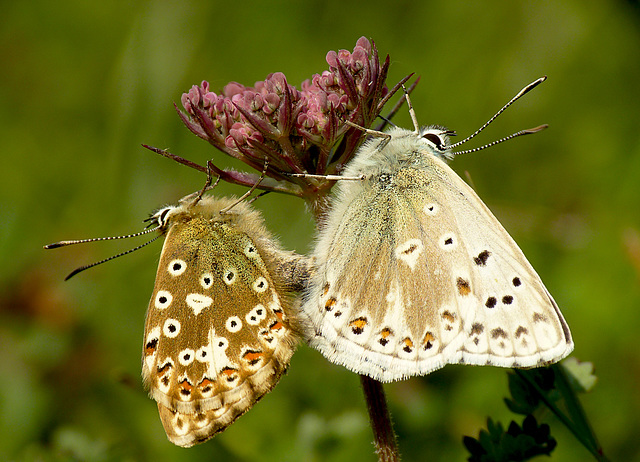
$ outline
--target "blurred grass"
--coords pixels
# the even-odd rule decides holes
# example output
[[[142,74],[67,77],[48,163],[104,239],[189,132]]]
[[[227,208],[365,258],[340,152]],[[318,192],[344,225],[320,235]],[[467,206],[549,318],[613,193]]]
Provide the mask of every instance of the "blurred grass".
[[[5,2],[0,27],[0,134],[3,156],[0,183],[0,460],[231,460],[340,461],[375,460],[358,378],[304,346],[294,355],[290,372],[269,396],[213,441],[185,451],[167,442],[153,402],[142,392],[139,374],[144,313],[151,292],[160,243],[63,283],[62,278],[77,266],[109,256],[134,244],[108,243],[44,252],[41,245],[62,239],[121,234],[138,230],[148,212],[200,187],[205,178],[139,147],[142,142],[165,148],[201,163],[214,155],[218,164],[237,166],[184,129],[171,106],[184,91],[205,78],[217,89],[232,80],[250,84],[280,70],[295,84],[327,68],[324,57],[328,50],[352,49],[359,35],[373,38],[382,54],[392,55],[390,84],[412,71],[423,77],[412,99],[421,123],[443,123],[463,135],[471,132],[525,84],[543,74],[550,79],[501,117],[477,143],[547,122],[548,131],[457,159],[452,166],[462,174],[468,170],[477,190],[522,247],[563,310],[576,340],[575,357],[594,362],[599,381],[592,393],[581,397],[607,455],[613,460],[640,461],[640,392],[640,351],[637,332],[640,318],[640,11],[636,2],[610,1],[523,2],[407,1],[396,4],[374,0],[365,7],[339,2],[222,3],[199,1]],[[507,423],[511,417],[501,401],[508,387],[503,369],[451,366],[432,375],[386,386],[404,460],[464,460],[462,435],[476,435],[488,415]],[[271,228],[289,248],[305,251],[310,247],[313,225],[300,200],[271,194],[258,202]],[[552,460],[583,461],[589,455],[550,417],[559,444]],[[223,184],[216,194],[242,194],[241,188]],[[408,114],[399,114],[396,123],[409,126]]]

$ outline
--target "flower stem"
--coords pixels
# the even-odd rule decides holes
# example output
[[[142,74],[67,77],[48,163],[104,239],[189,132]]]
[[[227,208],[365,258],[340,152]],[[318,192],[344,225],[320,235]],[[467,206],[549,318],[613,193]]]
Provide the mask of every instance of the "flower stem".
[[[361,382],[367,405],[372,429],[374,436],[374,442],[379,462],[399,462],[399,457],[396,439],[387,405],[382,383],[375,380],[367,376],[361,375]]]

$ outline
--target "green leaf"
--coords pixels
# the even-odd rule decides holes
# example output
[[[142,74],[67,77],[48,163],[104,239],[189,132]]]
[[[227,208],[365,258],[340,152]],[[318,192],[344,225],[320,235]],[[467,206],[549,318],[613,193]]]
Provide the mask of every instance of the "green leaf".
[[[594,365],[590,362],[582,362],[573,357],[571,357],[564,360],[561,364],[573,389],[578,392],[588,392],[594,387],[597,381],[597,377],[594,373]]]

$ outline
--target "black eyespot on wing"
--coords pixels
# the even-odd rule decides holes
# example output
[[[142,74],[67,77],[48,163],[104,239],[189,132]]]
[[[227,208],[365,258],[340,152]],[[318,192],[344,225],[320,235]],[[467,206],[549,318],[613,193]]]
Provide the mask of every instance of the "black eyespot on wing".
[[[487,250],[483,250],[483,251],[479,253],[477,257],[474,257],[474,261],[476,265],[481,266],[485,266],[488,259],[491,253]]]
[[[154,353],[157,347],[158,342],[158,338],[155,338],[151,340],[145,345],[145,350],[146,354],[150,354]]]
[[[484,325],[480,323],[477,322],[472,325],[472,327],[470,333],[471,336],[475,335],[479,335],[483,333],[484,329]]]
[[[493,308],[496,306],[497,302],[496,298],[491,296],[487,298],[485,305],[488,308]]]
[[[508,338],[508,336],[506,332],[501,328],[494,328],[496,329],[492,329],[490,334],[493,339],[502,338]]]

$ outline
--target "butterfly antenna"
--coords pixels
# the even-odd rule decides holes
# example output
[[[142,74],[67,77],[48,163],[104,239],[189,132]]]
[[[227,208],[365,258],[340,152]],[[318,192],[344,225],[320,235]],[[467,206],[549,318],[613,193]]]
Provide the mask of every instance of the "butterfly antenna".
[[[454,152],[450,153],[452,155],[457,155],[475,152],[485,149],[509,140],[520,136],[537,133],[549,127],[546,123],[537,127],[529,129],[522,130],[505,137],[479,147],[467,150]]]
[[[110,240],[125,239],[136,237],[150,233],[160,229],[161,225],[153,228],[142,231],[137,233],[127,235],[107,237],[93,238],[78,240],[74,240],[60,241],[55,243],[49,244],[44,246],[44,249],[52,249],[72,245],[84,243]]]
[[[452,149],[467,142],[476,136],[482,131],[510,106],[519,99],[538,85],[546,80],[546,76],[539,78],[522,89],[507,103],[481,127],[468,137],[447,147],[448,149]],[[535,133],[524,130],[505,138],[497,141],[479,149],[482,149],[507,140],[524,134]],[[467,153],[471,151],[463,151]]]
[[[246,199],[258,186],[264,178],[268,168],[269,163],[267,158],[265,156],[264,166],[261,174],[257,182],[255,182],[253,186],[234,203],[220,210],[219,214],[225,214],[239,203]]]
[[[65,279],[65,281],[69,280],[70,278],[83,271],[107,262],[114,259],[128,254],[138,250],[148,245],[158,239],[162,235],[158,235],[152,239],[147,242],[140,245],[134,248],[128,250],[121,253],[91,264],[80,267],[71,272]],[[105,240],[103,239],[95,239],[98,240]],[[45,247],[46,248],[53,248],[51,247]],[[142,234],[147,234],[145,233],[139,233]]]

